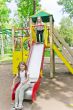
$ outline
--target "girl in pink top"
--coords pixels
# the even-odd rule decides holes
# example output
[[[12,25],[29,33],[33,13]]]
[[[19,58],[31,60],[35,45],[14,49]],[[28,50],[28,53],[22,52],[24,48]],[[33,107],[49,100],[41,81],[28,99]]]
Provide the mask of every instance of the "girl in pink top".
[[[37,19],[36,26],[36,30],[37,42],[43,42],[43,37],[44,25],[41,18],[42,17],[38,17]]]

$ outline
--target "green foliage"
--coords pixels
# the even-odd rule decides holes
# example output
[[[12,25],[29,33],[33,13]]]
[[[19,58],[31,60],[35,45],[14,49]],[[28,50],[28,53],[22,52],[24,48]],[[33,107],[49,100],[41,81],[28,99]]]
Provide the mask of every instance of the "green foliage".
[[[22,26],[24,22],[26,23],[27,22],[27,18],[29,18],[32,14],[33,16],[33,0],[15,0],[17,4],[18,9],[17,7],[18,14],[17,12],[17,14],[19,18],[20,25]],[[39,0],[36,0],[36,12],[39,8]]]
[[[9,25],[10,19],[9,17],[10,11],[7,6],[7,2],[11,2],[13,0],[0,0],[0,54],[3,54],[1,53],[3,49],[4,54],[5,53],[11,53],[12,51],[12,45],[11,41],[12,41],[11,36],[11,32],[12,31],[8,30],[5,29],[12,26]],[[25,24],[27,20],[27,18],[29,18],[33,13],[33,0],[15,0],[15,1],[17,5],[17,13],[15,13],[15,15],[13,19],[14,21],[12,22],[16,24],[14,25],[17,27],[22,27],[24,23]],[[36,10],[40,9],[39,8],[39,0],[35,0],[36,2]],[[25,48],[27,48],[26,42],[25,44]],[[25,34],[24,32],[23,34]]]
[[[0,0],[0,27],[2,28],[6,27],[7,22],[8,24],[9,18],[9,13],[10,11],[7,7],[6,2],[9,0]]]
[[[58,3],[58,4],[63,6],[63,11],[68,13],[70,16],[71,17],[73,17],[73,0],[59,0]]]
[[[70,46],[73,45],[73,23],[69,17],[65,18],[65,16],[62,20],[61,19],[59,32],[60,34]]]
[[[21,17],[28,17],[32,15],[33,13],[33,0],[18,0],[20,1],[17,0],[18,10],[19,13]],[[40,0],[36,0],[36,7],[38,7],[38,1]]]

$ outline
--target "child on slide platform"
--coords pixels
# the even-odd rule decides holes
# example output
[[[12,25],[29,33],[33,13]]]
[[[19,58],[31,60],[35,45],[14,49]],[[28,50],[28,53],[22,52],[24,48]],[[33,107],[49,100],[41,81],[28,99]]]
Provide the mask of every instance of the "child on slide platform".
[[[43,37],[44,27],[44,23],[42,21],[41,17],[37,17],[36,26],[36,30],[37,42],[43,42]]]

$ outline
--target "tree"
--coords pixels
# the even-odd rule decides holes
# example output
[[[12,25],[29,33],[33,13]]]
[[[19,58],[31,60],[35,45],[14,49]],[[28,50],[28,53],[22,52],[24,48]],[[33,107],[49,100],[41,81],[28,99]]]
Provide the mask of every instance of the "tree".
[[[6,23],[7,24],[9,20],[9,16],[10,10],[8,9],[6,4],[7,0],[0,0],[0,28],[2,28],[6,27]]]
[[[10,11],[7,7],[6,2],[9,0],[0,0],[0,29],[1,31],[4,27],[5,29],[9,20],[9,13]],[[3,37],[2,33],[0,33],[1,43],[2,44],[1,47],[1,55],[4,56],[4,41],[3,43],[4,35]]]
[[[60,34],[70,46],[73,45],[73,24],[72,20],[68,17],[64,17],[64,19],[63,17],[60,23],[60,25],[59,32]]]
[[[34,0],[16,0],[17,5],[18,9],[17,8],[18,14],[19,19],[20,17],[21,25],[25,22],[24,21],[26,22],[27,21],[27,17],[28,19],[32,14],[33,16],[34,10],[33,11],[34,7],[33,4],[34,6]],[[39,0],[36,0],[35,4],[36,2],[36,12],[39,8]]]
[[[58,3],[59,5],[63,5],[63,12],[67,12],[71,18],[72,16],[73,18],[73,0],[59,0]]]

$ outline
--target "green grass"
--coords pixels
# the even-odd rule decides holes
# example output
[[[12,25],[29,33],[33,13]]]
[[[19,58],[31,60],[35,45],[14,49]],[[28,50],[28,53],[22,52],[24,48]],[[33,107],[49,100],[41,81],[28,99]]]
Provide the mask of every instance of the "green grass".
[[[5,61],[9,62],[7,61],[12,61],[12,55],[10,54],[6,54],[2,57],[0,54],[0,62],[7,62]]]
[[[50,57],[50,51],[51,50],[47,49],[45,51],[45,57]]]
[[[46,49],[45,52],[45,57],[50,57],[50,49]],[[55,52],[55,57],[57,55]]]

